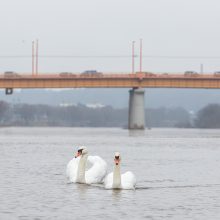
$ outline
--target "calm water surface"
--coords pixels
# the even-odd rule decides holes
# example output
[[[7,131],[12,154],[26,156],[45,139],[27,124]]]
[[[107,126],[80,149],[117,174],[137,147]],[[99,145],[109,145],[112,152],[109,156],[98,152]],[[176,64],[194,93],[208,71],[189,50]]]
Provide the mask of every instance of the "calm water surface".
[[[153,129],[142,132],[131,132],[121,129],[65,128],[0,128],[0,196],[1,200],[0,207],[0,219],[19,219],[23,220],[36,219],[57,219],[61,220],[84,219],[192,219],[220,219],[220,130]],[[79,184],[69,184],[65,175],[66,165],[72,158],[77,145],[86,145],[91,155],[99,155],[107,161],[109,173],[113,167],[113,156],[115,151],[120,151],[122,158],[122,172],[130,170],[135,173],[138,182],[136,191],[121,191],[105,190],[102,185],[90,186]]]

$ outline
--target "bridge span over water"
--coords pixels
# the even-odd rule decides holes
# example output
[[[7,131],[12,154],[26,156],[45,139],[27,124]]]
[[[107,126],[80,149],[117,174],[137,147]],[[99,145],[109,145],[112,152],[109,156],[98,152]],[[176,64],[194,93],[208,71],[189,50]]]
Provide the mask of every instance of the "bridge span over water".
[[[19,88],[22,89],[32,89],[36,88],[40,89],[47,88],[131,88],[129,91],[130,94],[129,99],[129,108],[128,129],[145,129],[144,93],[144,88],[184,88],[207,89],[220,89],[220,73],[216,74],[171,74],[165,73],[161,74],[144,72],[135,73],[133,74],[123,73],[90,74],[65,73],[53,74],[19,74],[12,72],[8,72],[0,75],[0,88],[4,89],[8,95],[13,93],[13,89]]]
[[[173,74],[137,73],[133,74],[121,73],[110,73],[95,75],[97,74],[85,76],[85,75],[72,73],[62,74],[45,74],[43,73],[35,75],[29,74],[19,74],[16,73],[9,75],[0,74],[0,88],[12,88],[10,89],[21,88],[23,89],[28,88],[183,88],[220,89],[220,75],[208,74],[197,74],[193,75],[177,74]]]

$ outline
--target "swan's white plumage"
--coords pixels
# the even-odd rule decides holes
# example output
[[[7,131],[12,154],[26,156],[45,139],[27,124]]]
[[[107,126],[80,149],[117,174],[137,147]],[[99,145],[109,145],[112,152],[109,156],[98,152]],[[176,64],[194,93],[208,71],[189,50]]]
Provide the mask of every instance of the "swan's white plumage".
[[[74,158],[70,161],[69,162],[66,169],[66,174],[70,182],[76,182],[77,176],[78,165],[79,163],[80,157],[76,157],[78,158]]]
[[[88,156],[87,160],[87,164],[90,164],[91,166],[85,173],[85,180],[87,184],[102,183],[105,176],[107,172],[107,165],[106,163],[101,157],[97,156]],[[68,177],[70,182],[76,182],[77,178],[77,173],[80,160],[81,156],[74,158],[68,163],[66,171],[67,177]]]
[[[132,172],[128,171],[127,172],[121,175],[121,187],[119,188],[124,189],[135,189],[136,182],[136,178],[134,174]],[[113,187],[113,172],[112,172],[106,176],[104,180],[104,184],[106,189],[112,189]]]
[[[104,180],[104,184],[106,189],[135,189],[136,182],[136,178],[134,174],[133,173],[129,171],[121,175],[120,167],[121,163],[121,157],[119,152],[115,152],[114,159],[114,167],[113,172],[107,175]]]

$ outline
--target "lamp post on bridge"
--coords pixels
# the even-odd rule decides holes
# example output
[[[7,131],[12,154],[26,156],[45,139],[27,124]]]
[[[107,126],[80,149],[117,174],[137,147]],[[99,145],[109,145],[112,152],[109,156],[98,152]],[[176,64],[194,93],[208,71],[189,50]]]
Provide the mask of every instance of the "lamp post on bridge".
[[[132,41],[132,74],[136,73],[135,72],[135,41]]]
[[[32,41],[32,76],[38,75],[38,38],[35,43],[35,41]]]
[[[35,43],[36,42],[32,41],[32,78],[34,76],[35,66]]]
[[[140,73],[142,73],[142,39],[140,39]]]

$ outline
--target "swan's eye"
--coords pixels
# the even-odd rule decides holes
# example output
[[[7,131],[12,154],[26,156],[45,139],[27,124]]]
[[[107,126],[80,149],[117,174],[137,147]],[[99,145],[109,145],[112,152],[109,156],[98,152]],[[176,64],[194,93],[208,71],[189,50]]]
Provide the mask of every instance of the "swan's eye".
[[[82,155],[82,150],[84,149],[80,149],[79,148],[78,153],[81,153]]]

